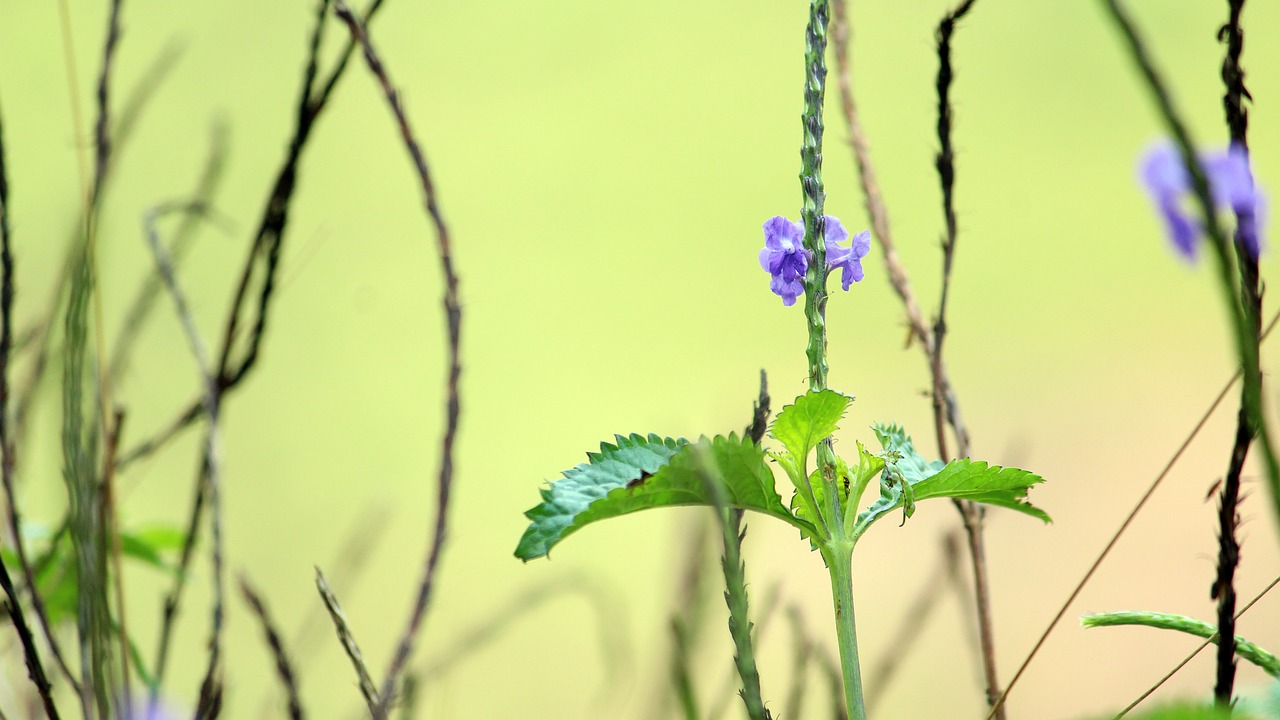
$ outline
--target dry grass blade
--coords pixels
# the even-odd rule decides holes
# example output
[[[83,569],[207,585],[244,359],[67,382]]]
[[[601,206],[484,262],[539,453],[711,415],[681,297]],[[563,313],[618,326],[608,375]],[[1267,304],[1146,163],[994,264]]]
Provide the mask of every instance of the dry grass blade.
[[[453,459],[460,407],[458,384],[461,373],[460,354],[461,310],[458,292],[458,279],[453,266],[448,228],[439,206],[426,159],[412,131],[398,95],[362,24],[341,0],[336,0],[334,8],[362,49],[368,66],[380,84],[421,183],[425,209],[435,228],[438,254],[445,286],[443,302],[447,326],[448,358],[448,377],[446,383],[446,422],[442,439],[437,501],[437,516],[416,600],[379,694],[379,705],[373,717],[385,718],[399,676],[408,660],[431,596],[436,570],[444,546],[453,473]]]
[[[303,720],[304,714],[300,702],[297,680],[278,632],[260,596],[253,588],[245,575],[239,576],[239,586],[243,596],[262,626],[266,641],[274,659],[278,676],[287,694],[289,715],[292,720]]]
[[[371,713],[375,713],[378,706],[378,693],[362,654],[348,623],[347,619],[320,568],[316,566],[316,583],[317,589],[334,624],[340,641],[357,674],[361,692]]]

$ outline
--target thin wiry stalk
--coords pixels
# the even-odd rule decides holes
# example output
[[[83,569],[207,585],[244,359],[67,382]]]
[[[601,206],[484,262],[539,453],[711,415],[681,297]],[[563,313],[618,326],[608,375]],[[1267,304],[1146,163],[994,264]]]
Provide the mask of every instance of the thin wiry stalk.
[[[1218,625],[1221,633],[1216,660],[1214,695],[1216,704],[1226,707],[1231,704],[1236,668],[1235,626],[1234,613],[1236,605],[1235,572],[1239,562],[1240,548],[1236,530],[1239,523],[1240,476],[1251,445],[1257,432],[1249,412],[1247,393],[1242,391],[1237,417],[1237,427],[1219,499],[1218,554],[1215,578],[1211,590],[1211,598],[1216,600]],[[1240,61],[1243,45],[1243,33],[1239,21],[1245,0],[1228,0],[1229,16],[1219,35],[1228,45],[1221,72],[1225,87],[1223,105],[1232,144],[1247,150],[1247,112],[1243,103],[1250,95],[1244,84],[1244,73]],[[1258,262],[1245,248],[1243,228],[1254,219],[1238,212],[1234,247],[1240,276],[1241,302],[1249,322],[1250,342],[1256,349],[1260,342],[1259,337],[1262,299]]]
[[[367,561],[388,527],[386,508],[372,508],[353,523],[338,545],[338,554],[330,564],[334,568],[332,584],[339,587],[353,585],[363,572],[372,566]],[[328,608],[323,605],[311,605],[287,634],[288,645],[294,649],[295,657],[299,658],[298,670],[305,673],[308,661],[314,662],[318,657],[317,651],[328,644],[327,627],[334,622]],[[269,693],[263,695],[255,717],[265,717],[270,715],[277,698]]]
[[[215,379],[218,386],[218,403],[242,381],[258,356],[258,348],[265,336],[266,318],[288,217],[288,209],[295,189],[298,166],[312,130],[341,74],[341,67],[331,74],[324,92],[313,96],[316,62],[327,5],[327,0],[320,3],[309,46],[307,65],[298,102],[297,124],[284,161],[277,175],[230,308]],[[203,469],[196,485],[189,515],[188,535],[181,554],[177,579],[165,602],[157,656],[156,685],[152,692],[151,706],[155,706],[158,688],[167,664],[173,624],[185,585],[183,578],[187,573],[208,490],[206,474]],[[257,310],[258,316],[249,349],[232,373],[230,369],[232,347],[236,342],[240,315],[245,309],[251,279],[260,266],[265,276]],[[148,439],[122,457],[122,462],[128,462],[154,450],[208,411],[208,392],[203,392],[156,438]],[[220,710],[221,688],[213,673],[207,675],[202,691],[202,712],[215,714]],[[201,468],[209,466],[207,457]]]
[[[215,375],[210,356],[174,272],[172,261],[156,227],[158,216],[183,206],[164,206],[150,209],[144,218],[145,233],[159,274],[171,298],[205,390],[205,412],[208,422],[197,485],[206,487],[210,507],[211,553],[213,569],[213,600],[208,663],[202,684],[202,694],[216,682],[221,654],[221,637],[224,613],[224,549],[220,492],[221,442],[219,428],[221,388]],[[157,696],[159,688],[159,667],[157,667],[157,683],[152,689],[152,697]]]
[[[309,43],[310,48],[296,115],[296,125],[283,162],[278,172],[239,279],[229,311],[220,352],[218,377],[225,396],[238,387],[256,363],[265,336],[269,312],[278,274],[289,209],[294,193],[301,159],[315,125],[344,74],[355,40],[351,39],[344,53],[319,90],[315,91],[319,46],[329,2],[322,0],[317,7],[316,22]],[[121,462],[131,462],[161,447],[201,416],[203,402],[198,396],[157,433],[122,455]],[[239,342],[242,316],[248,311],[252,281],[260,275],[261,279],[254,319],[247,346],[236,360],[232,355]],[[372,0],[362,22],[368,24],[382,5],[382,0]]]
[[[1163,677],[1115,716],[1115,720],[1122,718],[1144,701],[1187,664],[1197,655],[1216,640],[1216,636],[1206,640],[1195,649]],[[1233,616],[1238,619],[1280,582],[1280,576],[1278,576]]]
[[[52,695],[52,688],[45,674],[34,639],[27,623],[9,572],[2,559],[0,559],[0,584],[6,595],[5,608],[22,644],[25,661],[30,679],[35,686],[49,720],[58,720],[59,716]]]
[[[4,453],[0,465],[0,477],[5,495],[8,527],[12,536],[20,571],[31,595],[33,610],[58,665],[79,694],[78,687],[53,635],[43,601],[36,585],[34,572],[27,555],[23,539],[14,481],[16,444],[9,421],[10,397],[10,362],[13,351],[13,318],[15,263],[12,251],[9,192],[3,140],[3,125],[0,121],[0,452]],[[32,672],[43,697],[48,691],[40,686],[40,681],[47,685],[42,669]],[[15,593],[11,598],[11,605],[21,614],[20,599]],[[39,660],[33,645],[28,655],[28,665],[34,659],[38,666]],[[22,623],[22,618],[15,614],[15,623]],[[51,706],[50,700],[45,703],[47,711]],[[19,627],[20,636],[25,625]]]
[[[937,130],[940,148],[935,161],[941,186],[945,227],[943,246],[943,268],[939,305],[932,331],[932,341],[928,346],[933,389],[933,408],[936,435],[940,456],[947,461],[946,425],[950,426],[956,437],[958,458],[970,455],[968,431],[960,416],[954,390],[946,379],[943,351],[947,330],[946,317],[958,231],[954,206],[954,187],[955,175],[950,90],[954,77],[951,62],[951,39],[958,23],[972,9],[975,0],[967,0],[942,17],[936,33],[939,68],[936,80],[938,113]],[[995,720],[1004,720],[1004,710],[995,704],[1001,694],[996,658],[989,572],[987,568],[983,527],[985,508],[981,504],[964,500],[953,500],[965,528],[974,581],[974,591],[987,704],[995,710]]]
[[[437,490],[437,516],[415,603],[379,693],[379,705],[374,718],[385,718],[399,676],[410,655],[430,598],[439,561],[444,545],[453,475],[454,449],[460,411],[459,380],[461,374],[460,351],[462,314],[458,292],[458,279],[454,269],[448,228],[440,209],[425,157],[412,131],[398,95],[364,27],[342,0],[335,0],[334,9],[362,48],[367,65],[380,84],[398,126],[402,140],[414,164],[422,189],[425,209],[435,228],[438,255],[444,282],[443,306],[447,325],[448,373],[446,384],[446,421],[441,443],[441,456]]]
[[[1139,513],[1208,421],[1210,417],[1224,400],[1234,385],[1241,377],[1241,370],[1237,369],[1231,378],[1227,381],[1198,421],[1136,503],[1056,613],[1016,671],[995,705],[1002,706],[1013,688],[1063,617]],[[1271,318],[1260,339],[1265,340],[1280,321],[1280,311]]]
[[[207,209],[212,206],[212,199],[221,183],[228,153],[226,124],[218,121],[211,134],[210,147],[199,178],[190,198],[191,211],[183,214],[181,222],[175,231],[169,250],[175,265],[179,264],[190,248],[200,221],[210,219]],[[119,382],[143,328],[163,289],[162,280],[152,273],[143,282],[122,317],[121,328],[113,344],[108,376],[114,382]],[[120,471],[128,463],[122,458],[117,458],[116,467]]]
[[[274,659],[278,676],[287,694],[289,715],[292,720],[303,720],[304,714],[300,703],[297,679],[277,630],[260,596],[253,588],[243,573],[239,578],[239,586],[243,596],[262,626],[266,641]]]
[[[371,714],[375,712],[378,705],[378,697],[376,688],[362,654],[348,623],[347,619],[320,568],[316,567],[316,583],[318,591],[335,626],[340,643],[351,662],[357,674],[359,687]]]

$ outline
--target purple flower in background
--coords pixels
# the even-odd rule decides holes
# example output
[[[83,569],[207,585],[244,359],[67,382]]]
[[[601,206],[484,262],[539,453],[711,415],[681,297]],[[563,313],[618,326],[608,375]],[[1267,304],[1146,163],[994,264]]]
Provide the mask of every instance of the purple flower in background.
[[[1152,148],[1145,154],[1140,167],[1141,180],[1155,203],[1164,222],[1171,241],[1179,252],[1191,261],[1196,258],[1199,239],[1204,229],[1184,211],[1184,204],[1191,193],[1191,181],[1178,149],[1168,143],[1163,143]],[[1237,215],[1237,235],[1248,253],[1257,259],[1262,245],[1259,229],[1262,224],[1265,204],[1263,196],[1254,184],[1247,153],[1241,146],[1233,144],[1228,150],[1216,153],[1202,153],[1198,160],[1209,182],[1215,208],[1229,208]]]
[[[803,247],[804,226],[780,216],[775,216],[764,223],[765,246],[759,253],[761,267],[772,275],[771,290],[783,299],[784,305],[791,306],[804,291],[802,280],[808,268],[811,253]]]
[[[797,297],[804,292],[803,278],[812,254],[803,247],[804,225],[776,215],[764,224],[765,244],[759,255],[761,267],[772,275],[771,290],[783,298],[784,305],[793,305]],[[854,236],[850,247],[842,247],[838,244],[849,238],[848,233],[838,219],[825,214],[825,240],[827,275],[839,267],[842,271],[842,287],[847,291],[852,283],[862,280],[864,276],[861,260],[868,254],[870,247],[870,232],[862,231]]]

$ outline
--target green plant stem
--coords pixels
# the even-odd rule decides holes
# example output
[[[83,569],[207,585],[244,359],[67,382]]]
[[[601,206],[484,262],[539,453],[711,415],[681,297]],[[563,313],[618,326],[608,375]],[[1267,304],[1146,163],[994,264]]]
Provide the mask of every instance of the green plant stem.
[[[807,356],[810,389],[817,391],[827,388],[826,330],[825,326],[826,284],[824,189],[821,175],[824,101],[827,71],[825,55],[830,14],[828,0],[811,0],[805,39],[805,70],[801,183],[803,195],[802,216],[805,229],[805,245],[811,256],[805,279],[805,309],[808,332]],[[819,443],[816,451],[827,511],[822,523],[825,527],[823,553],[831,578],[846,707],[850,720],[865,720],[854,615],[851,560],[853,545],[844,532],[835,468],[835,459],[830,440],[826,438]]]
[[[822,390],[827,388],[826,332],[825,325],[826,290],[825,227],[824,209],[825,195],[821,173],[823,126],[822,108],[824,104],[827,69],[825,59],[829,18],[829,7],[827,0],[812,0],[805,40],[805,71],[801,182],[803,195],[802,217],[805,228],[805,245],[811,256],[805,279],[805,309],[808,332],[807,358],[809,367],[809,385],[812,390]],[[829,440],[825,440],[817,447],[817,459],[827,497],[828,527],[838,524],[840,516],[838,495],[835,491],[834,456]]]
[[[866,720],[859,664],[853,594],[851,561],[853,546],[851,542],[841,540],[822,550],[831,578],[840,662],[843,674],[846,711],[850,720]]]

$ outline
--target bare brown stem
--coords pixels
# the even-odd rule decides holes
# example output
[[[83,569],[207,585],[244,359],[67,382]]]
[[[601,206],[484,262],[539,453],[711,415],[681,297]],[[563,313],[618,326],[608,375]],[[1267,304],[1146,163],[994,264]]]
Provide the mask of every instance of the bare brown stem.
[[[297,679],[278,631],[267,610],[260,596],[254,589],[243,573],[239,578],[239,587],[244,598],[259,621],[276,666],[277,674],[288,698],[288,709],[291,720],[303,720],[304,714],[300,701]]]
[[[361,47],[368,67],[379,83],[397,123],[401,138],[416,170],[422,188],[424,208],[434,226],[439,261],[444,282],[443,304],[447,328],[448,358],[448,374],[446,382],[446,421],[441,443],[441,456],[437,487],[436,521],[424,563],[423,574],[415,602],[381,688],[375,718],[385,718],[400,675],[411,653],[431,596],[436,572],[445,542],[449,504],[454,471],[454,448],[460,412],[459,381],[461,373],[460,352],[462,315],[458,291],[458,279],[454,270],[449,231],[439,206],[427,162],[411,128],[398,94],[364,27],[342,0],[334,0],[334,10]]]

